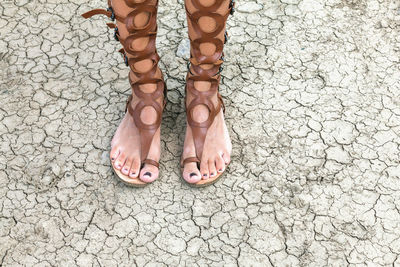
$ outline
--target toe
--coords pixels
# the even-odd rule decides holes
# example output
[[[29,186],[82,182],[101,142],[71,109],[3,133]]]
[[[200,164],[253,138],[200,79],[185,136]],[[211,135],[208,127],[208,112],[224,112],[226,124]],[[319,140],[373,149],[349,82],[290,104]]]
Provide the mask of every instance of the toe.
[[[141,171],[140,172],[140,176],[139,176],[141,180],[147,183],[153,182],[154,180],[158,178],[159,172],[158,168],[157,167],[150,164],[145,164]]]
[[[207,159],[203,159],[200,164],[200,173],[202,174],[202,178],[204,179],[208,179],[209,178],[209,174],[208,163]]]
[[[230,158],[230,154],[226,151],[225,150],[222,154],[222,157],[225,163],[225,165],[228,165],[229,164],[231,159]]]
[[[137,178],[139,174],[140,166],[140,160],[138,159],[134,159],[132,164],[131,167],[129,176],[132,178]]]
[[[126,157],[124,153],[120,153],[119,155],[114,162],[114,166],[116,169],[121,170],[121,169],[124,164],[126,160]]]
[[[201,180],[201,174],[197,167],[197,164],[193,162],[191,162],[184,165],[183,178],[189,183],[195,183]]]
[[[129,171],[130,171],[133,160],[131,158],[127,158],[124,165],[123,166],[121,170],[121,172],[125,175],[129,175]]]
[[[211,178],[215,177],[217,173],[215,164],[215,160],[211,159],[209,159],[208,164],[210,176]]]
[[[120,150],[119,149],[117,146],[115,146],[111,149],[110,154],[110,158],[113,163],[117,158],[118,158]]]
[[[216,163],[216,168],[218,173],[222,173],[225,169],[225,162],[223,158],[221,157],[223,156],[217,156],[215,161]]]

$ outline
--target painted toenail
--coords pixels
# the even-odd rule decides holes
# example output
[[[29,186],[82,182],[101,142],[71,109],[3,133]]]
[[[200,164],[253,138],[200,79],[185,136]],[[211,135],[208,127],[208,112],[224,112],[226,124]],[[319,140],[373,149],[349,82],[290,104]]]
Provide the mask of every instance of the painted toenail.
[[[204,177],[207,177],[207,174],[203,174]]]
[[[214,176],[214,173],[211,173],[211,176]]]
[[[197,174],[193,172],[190,174],[190,177],[197,176]]]
[[[144,175],[144,176],[148,176],[151,177],[151,173],[150,172],[146,172]]]
[[[116,158],[111,158],[112,161],[116,160],[114,159]]]
[[[222,172],[223,170],[224,169],[219,169],[219,172]]]

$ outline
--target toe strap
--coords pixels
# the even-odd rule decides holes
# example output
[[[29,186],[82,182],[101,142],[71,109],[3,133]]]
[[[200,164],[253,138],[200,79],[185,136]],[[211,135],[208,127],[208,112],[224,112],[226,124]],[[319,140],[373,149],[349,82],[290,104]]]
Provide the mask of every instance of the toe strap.
[[[146,159],[141,163],[144,164],[149,164],[154,166],[158,168],[159,168],[159,163],[157,161],[150,159]]]
[[[187,163],[189,163],[193,162],[200,163],[200,160],[196,157],[189,157],[185,159],[184,159],[181,164],[182,169]]]

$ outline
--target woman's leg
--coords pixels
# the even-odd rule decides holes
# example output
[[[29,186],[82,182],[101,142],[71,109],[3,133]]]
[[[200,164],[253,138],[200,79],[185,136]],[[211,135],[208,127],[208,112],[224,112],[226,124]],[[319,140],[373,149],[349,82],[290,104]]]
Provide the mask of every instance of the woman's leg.
[[[145,0],[138,4],[131,0],[112,0],[111,5],[115,14],[123,18],[129,18],[122,20],[117,20],[116,24],[118,31],[120,40],[124,47],[125,51],[131,70],[129,74],[132,87],[132,99],[128,105],[128,109],[112,140],[110,156],[115,168],[131,178],[139,177],[143,182],[150,182],[156,179],[160,173],[156,164],[160,158],[160,129],[158,120],[161,112],[153,101],[158,103],[159,107],[163,106],[162,83],[162,74],[157,65],[158,61],[158,56],[155,47],[155,30],[156,32],[155,18],[157,10],[157,0]],[[153,94],[160,93],[157,98],[155,95],[151,100],[144,100]],[[157,125],[159,126],[149,130],[144,128],[150,125]],[[137,108],[139,103],[141,105],[144,103],[143,107]]]
[[[190,183],[197,183],[202,179],[206,180],[215,177],[223,172],[230,161],[231,143],[228,131],[224,120],[224,116],[217,90],[220,78],[219,70],[222,63],[222,51],[225,38],[225,31],[226,21],[230,11],[231,0],[185,0],[188,16],[189,35],[191,42],[191,67],[187,79],[186,102],[188,121],[183,153],[184,167],[183,178]],[[200,170],[195,161],[199,161]]]

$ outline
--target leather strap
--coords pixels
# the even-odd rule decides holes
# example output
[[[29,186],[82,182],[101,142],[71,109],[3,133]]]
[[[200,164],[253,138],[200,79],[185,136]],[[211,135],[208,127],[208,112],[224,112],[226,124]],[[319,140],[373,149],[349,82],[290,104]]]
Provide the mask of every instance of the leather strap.
[[[207,7],[202,5],[198,0],[186,0],[191,2],[196,9],[193,13],[190,13],[186,6],[186,11],[189,25],[191,25],[194,31],[199,38],[195,39],[190,38],[191,48],[190,68],[186,78],[186,90],[192,94],[193,98],[191,102],[186,104],[186,110],[188,123],[191,128],[193,136],[196,152],[196,157],[188,157],[182,161],[182,167],[186,164],[192,162],[199,163],[202,155],[204,144],[208,129],[212,124],[217,114],[220,112],[221,108],[225,109],[221,96],[218,91],[220,79],[221,66],[223,62],[223,51],[224,41],[218,38],[219,34],[225,27],[226,21],[229,15],[233,13],[234,3],[232,0],[226,13],[222,15],[216,12],[220,7],[224,1],[215,0],[213,4]],[[195,107],[203,104],[209,110],[209,115],[207,119],[201,123],[194,121],[193,114]],[[214,19],[216,26],[212,32],[203,32],[199,24],[200,17],[209,17]],[[210,43],[215,45],[215,52],[211,55],[204,55],[201,53],[200,46],[203,43]],[[207,81],[211,83],[209,91],[200,91],[196,89],[194,85],[196,81]],[[214,66],[208,69],[203,68],[202,64],[210,64]],[[215,106],[212,100],[217,94],[218,104]]]
[[[99,9],[96,9],[89,11],[81,15],[86,19],[89,18],[95,15],[105,15],[111,19],[114,20],[114,18],[119,21],[122,22],[124,22],[124,18],[116,14],[110,9],[111,10]]]
[[[200,163],[200,160],[196,157],[189,157],[185,159],[181,162],[181,167],[183,168],[185,164],[193,162]]]
[[[159,163],[156,161],[149,159],[145,159],[143,162],[143,164],[149,164],[154,166],[158,168],[159,168]]]
[[[148,164],[159,167],[158,162],[147,158],[153,138],[158,128],[160,127],[162,114],[166,102],[165,97],[162,106],[157,102],[158,98],[166,96],[166,87],[163,78],[156,77],[158,69],[158,63],[160,59],[157,53],[155,44],[156,40],[157,25],[156,20],[158,0],[155,4],[151,4],[155,0],[145,0],[141,2],[137,2],[133,0],[124,0],[127,6],[133,9],[125,18],[115,13],[110,0],[108,0],[109,7],[107,10],[101,9],[95,9],[83,14],[83,18],[89,18],[95,15],[105,15],[113,20],[115,19],[122,24],[118,27],[125,27],[129,34],[124,40],[119,34],[117,25],[113,23],[107,23],[108,27],[115,30],[114,37],[121,42],[124,47],[118,51],[123,54],[125,62],[130,68],[129,81],[131,85],[133,93],[140,99],[134,108],[129,104],[132,100],[132,94],[128,99],[125,110],[125,112],[129,112],[133,118],[136,126],[139,130],[141,147],[141,158],[142,164]],[[144,123],[141,119],[141,113],[145,107],[151,107],[156,111],[157,117],[155,122],[151,124]],[[134,67],[135,63],[149,58],[153,64],[149,71],[142,72]],[[134,22],[136,16],[141,13],[145,13],[149,14],[149,18],[146,24],[142,27],[137,27]],[[146,47],[142,50],[138,51],[133,48],[133,43],[136,39],[146,37],[149,39]],[[156,90],[151,93],[146,93],[142,91],[140,85],[149,84],[156,84]],[[131,76],[135,77],[133,82]]]

